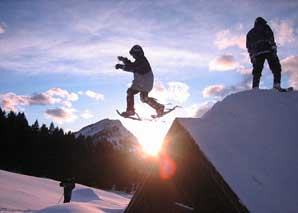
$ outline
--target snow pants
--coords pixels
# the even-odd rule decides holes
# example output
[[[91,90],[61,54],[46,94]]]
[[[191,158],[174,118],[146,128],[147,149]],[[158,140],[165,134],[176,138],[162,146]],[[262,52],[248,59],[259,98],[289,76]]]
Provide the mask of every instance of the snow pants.
[[[71,197],[72,193],[71,191],[64,191],[64,203],[69,203],[71,201]]]
[[[132,110],[134,110],[134,95],[138,94],[140,92],[140,98],[143,103],[147,103],[150,106],[156,110],[162,107],[163,105],[157,102],[156,99],[152,98],[153,97],[148,97],[148,92],[135,90],[132,87],[127,90],[127,111]]]
[[[253,83],[252,87],[259,87],[260,80],[262,73],[263,68],[265,60],[267,60],[269,65],[269,67],[273,74],[274,80],[274,84],[280,84],[281,78],[281,65],[278,56],[275,54],[277,53],[266,53],[259,55],[252,58],[251,57],[251,61],[253,65],[253,69],[252,73],[253,77]]]

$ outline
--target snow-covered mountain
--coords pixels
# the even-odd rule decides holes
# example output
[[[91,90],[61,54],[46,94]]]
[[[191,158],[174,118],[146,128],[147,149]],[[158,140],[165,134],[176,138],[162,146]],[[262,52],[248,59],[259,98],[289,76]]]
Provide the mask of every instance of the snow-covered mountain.
[[[115,147],[116,148],[122,149],[135,150],[140,148],[140,144],[138,142],[137,138],[129,131],[125,128],[119,120],[104,119],[100,121],[82,128],[82,129],[75,133],[76,138],[80,135],[87,137],[89,136],[92,137],[93,142],[95,143],[99,142],[104,141],[112,143]]]
[[[33,177],[31,176],[17,174],[0,170],[0,212],[7,213],[11,212],[18,213],[24,212],[57,213],[67,212],[70,213],[83,213],[87,212],[94,213],[102,213],[123,212],[129,202],[131,195],[117,192],[109,192],[92,188],[77,183],[72,195],[72,199],[70,203],[64,204],[62,199],[63,189],[59,186],[59,182],[50,179]]]

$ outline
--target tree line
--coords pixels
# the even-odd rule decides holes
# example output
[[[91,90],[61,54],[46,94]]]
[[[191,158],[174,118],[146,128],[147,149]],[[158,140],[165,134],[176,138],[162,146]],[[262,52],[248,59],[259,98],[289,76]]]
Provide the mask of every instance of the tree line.
[[[114,186],[118,190],[128,190],[132,185],[137,183],[142,174],[144,166],[136,153],[132,153],[125,150],[115,149],[112,144],[106,141],[99,141],[95,144],[90,137],[86,137],[80,136],[76,138],[72,132],[67,132],[51,123],[49,127],[44,124],[40,125],[37,120],[30,126],[24,113],[20,112],[16,113],[11,111],[7,113],[0,108],[0,169],[26,174],[39,177],[47,177],[57,180],[61,180],[70,177],[74,177],[77,182],[94,187],[108,189]]]

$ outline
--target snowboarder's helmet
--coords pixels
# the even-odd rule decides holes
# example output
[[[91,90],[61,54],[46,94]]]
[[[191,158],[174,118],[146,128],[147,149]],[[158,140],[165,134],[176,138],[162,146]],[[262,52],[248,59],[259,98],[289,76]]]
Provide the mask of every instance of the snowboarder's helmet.
[[[264,19],[265,18],[259,17],[257,19],[256,17],[255,24],[256,25],[260,25],[258,24],[263,25],[264,25],[268,22]]]
[[[142,56],[144,55],[144,52],[141,46],[139,45],[134,45],[129,52],[131,55]]]

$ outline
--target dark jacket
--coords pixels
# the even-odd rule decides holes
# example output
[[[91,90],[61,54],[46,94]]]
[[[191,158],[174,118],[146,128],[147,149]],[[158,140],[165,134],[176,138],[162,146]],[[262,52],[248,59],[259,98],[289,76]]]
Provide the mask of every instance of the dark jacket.
[[[248,33],[246,39],[246,47],[249,53],[250,57],[254,57],[265,53],[272,53],[276,52],[276,45],[273,32],[268,24],[255,24],[254,28],[251,29]]]
[[[72,191],[75,187],[75,183],[72,181],[64,181],[59,184],[61,185],[59,186],[64,187],[64,195],[67,195],[71,194]]]
[[[150,65],[146,57],[142,55],[137,57],[134,62],[131,62],[129,59],[125,58],[124,62],[123,60],[124,66],[123,70],[126,71],[136,73],[143,75],[147,73],[152,72],[151,66]]]

